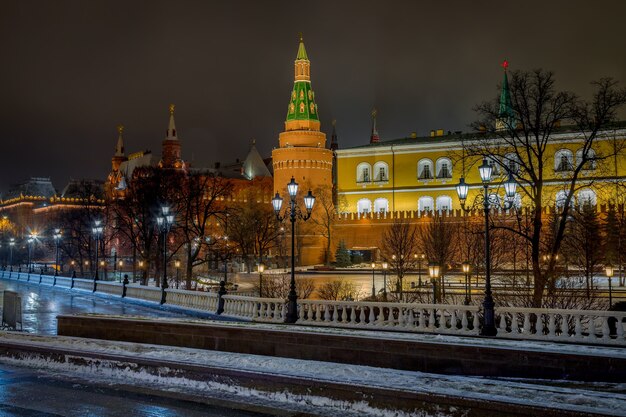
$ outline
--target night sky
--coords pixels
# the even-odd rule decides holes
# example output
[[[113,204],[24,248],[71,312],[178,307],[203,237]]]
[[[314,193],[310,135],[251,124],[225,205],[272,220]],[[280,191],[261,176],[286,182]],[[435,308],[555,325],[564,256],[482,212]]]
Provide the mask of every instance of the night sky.
[[[301,31],[311,63],[312,79],[324,131],[330,134],[332,119],[337,119],[340,148],[365,144],[369,140],[371,108],[379,108],[378,129],[383,140],[407,136],[413,131],[425,136],[430,129],[466,130],[474,118],[473,105],[496,95],[502,72],[500,62],[507,57],[512,69],[547,68],[556,72],[560,87],[585,95],[590,92],[589,81],[608,75],[626,83],[626,1],[527,1],[521,2],[457,1],[308,1],[62,1],[0,1],[0,116],[3,146],[0,155],[0,191],[31,176],[50,176],[59,190],[71,178],[106,178],[117,138],[116,124],[125,124],[126,153],[148,148],[159,155],[168,120],[168,103],[176,103],[178,135],[182,142],[183,157],[198,167],[245,157],[251,137],[265,157],[278,142],[293,82],[293,64]]]

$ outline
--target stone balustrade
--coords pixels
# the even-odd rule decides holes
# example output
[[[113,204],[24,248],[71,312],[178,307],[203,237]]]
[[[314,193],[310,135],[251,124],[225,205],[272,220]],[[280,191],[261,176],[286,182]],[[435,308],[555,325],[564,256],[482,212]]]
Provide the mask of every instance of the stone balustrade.
[[[285,308],[286,300],[275,298],[269,298],[249,297],[234,295],[223,295],[224,303],[224,315],[240,318],[249,319],[253,321],[266,322],[283,322],[286,312]]]
[[[315,300],[299,300],[298,323],[302,324],[356,328],[387,329],[416,331],[421,332],[471,335],[479,333],[479,306],[473,306],[372,302],[327,301]]]
[[[594,344],[609,344],[626,345],[624,325],[626,318],[626,312],[585,310],[546,309],[507,307],[498,307],[496,311],[496,323],[498,327],[498,337],[521,339],[532,339],[569,342],[578,342]]]
[[[311,300],[298,300],[298,317],[297,324],[362,329],[390,330],[410,332],[476,336],[480,334],[480,325],[482,314],[480,306],[378,302]],[[619,312],[592,310],[540,309],[515,307],[496,307],[497,338],[501,338],[626,346],[626,312]],[[286,300],[278,298],[263,298],[231,294],[222,295],[225,316],[252,321],[282,323],[286,314]],[[212,313],[218,310],[220,296],[215,293],[168,288],[166,292],[166,304]],[[0,271],[0,277],[37,284],[70,288],[78,289],[92,292],[94,280],[47,275]],[[126,297],[159,304],[161,300],[161,288],[130,284],[126,286]],[[97,281],[97,292],[120,296],[123,294],[123,284],[115,282]]]

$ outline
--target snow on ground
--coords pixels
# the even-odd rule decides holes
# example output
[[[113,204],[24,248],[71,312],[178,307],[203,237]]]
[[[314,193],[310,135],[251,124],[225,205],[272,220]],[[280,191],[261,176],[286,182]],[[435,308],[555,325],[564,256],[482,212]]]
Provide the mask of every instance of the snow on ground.
[[[583,387],[564,387],[555,382],[541,384],[536,381],[489,379],[473,377],[451,376],[342,364],[183,348],[98,340],[10,333],[0,333],[0,341],[93,352],[123,355],[189,364],[194,364],[274,375],[290,376],[319,381],[377,388],[394,389],[409,392],[460,397],[527,405],[619,416],[626,416],[626,397],[620,384],[603,384],[611,388],[607,392]],[[172,389],[219,390],[231,395],[282,402],[294,405],[313,404],[317,407],[341,408],[346,406],[329,399],[313,396],[295,396],[287,392],[273,393],[211,382],[201,382],[176,378],[137,373],[128,368],[124,371],[103,364],[102,369],[94,369],[89,366],[83,367],[73,364],[52,363],[41,359],[26,359],[22,361],[0,358],[5,363],[52,369],[62,372],[68,372],[99,379],[103,376],[127,382],[132,380]],[[361,416],[370,414],[367,403],[359,405],[350,404],[350,409],[359,411]],[[406,414],[386,414],[398,417]]]

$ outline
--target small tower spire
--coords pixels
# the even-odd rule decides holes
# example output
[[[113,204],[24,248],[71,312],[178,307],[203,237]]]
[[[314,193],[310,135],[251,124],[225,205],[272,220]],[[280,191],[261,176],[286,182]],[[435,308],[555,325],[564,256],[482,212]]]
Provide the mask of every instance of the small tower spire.
[[[374,108],[371,113],[372,121],[372,127],[370,140],[370,144],[377,143],[380,141],[379,135],[377,129],[377,113],[378,113],[376,108]]]
[[[501,65],[504,73],[501,94],[500,93],[498,118],[496,120],[496,130],[504,130],[514,128],[515,119],[510,94],[507,72],[509,64],[505,58]]]
[[[175,105],[170,103],[169,107],[169,111],[170,115],[168,128],[167,130],[166,139],[177,140],[175,121],[174,115],[175,111]]]
[[[121,124],[117,126],[118,134],[118,139],[116,147],[116,151],[115,156],[118,157],[123,157],[125,156],[124,152],[123,133],[124,129],[124,125]]]

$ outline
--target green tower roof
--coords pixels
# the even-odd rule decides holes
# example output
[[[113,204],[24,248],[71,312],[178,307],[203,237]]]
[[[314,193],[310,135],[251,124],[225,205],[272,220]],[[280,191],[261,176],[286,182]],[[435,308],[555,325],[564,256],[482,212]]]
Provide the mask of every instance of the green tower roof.
[[[315,94],[311,87],[311,82],[307,79],[300,79],[296,78],[288,107],[286,121],[295,120],[310,120],[319,121],[317,105],[315,102]],[[306,52],[304,44],[301,37],[297,56],[296,67],[304,65],[308,68],[309,62],[303,63],[298,63],[297,61],[304,60],[309,61]]]
[[[296,60],[308,60],[308,58],[305,47],[303,41],[302,37],[301,37]]]
[[[507,74],[508,62],[505,60],[502,65],[504,69],[504,76],[500,98],[499,107],[499,117],[512,119],[514,116],[511,99]]]

